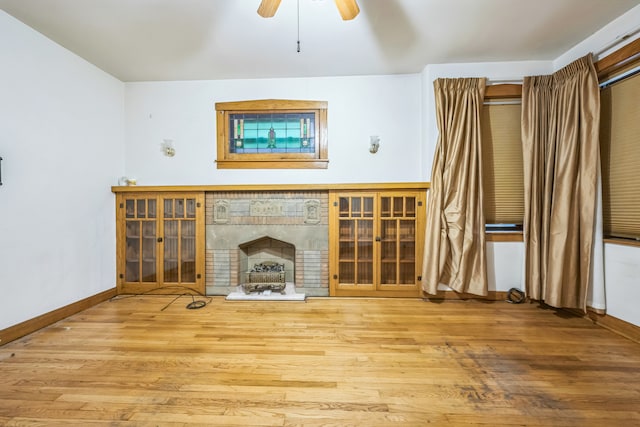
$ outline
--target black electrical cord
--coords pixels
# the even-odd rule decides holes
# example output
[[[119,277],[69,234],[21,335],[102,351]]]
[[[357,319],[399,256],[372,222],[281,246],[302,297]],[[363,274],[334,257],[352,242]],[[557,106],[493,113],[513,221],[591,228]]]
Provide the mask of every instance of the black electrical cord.
[[[511,288],[508,292],[506,301],[513,304],[519,304],[525,301],[525,294],[522,290],[515,288]]]
[[[125,295],[117,295],[111,298],[110,301],[117,299],[121,299],[147,295],[159,289],[168,289],[173,288],[184,289],[188,290],[193,293],[183,293],[176,296],[173,300],[163,307],[160,311],[163,311],[171,305],[182,296],[191,296],[193,301],[187,304],[186,308],[191,310],[194,309],[198,309],[202,308],[211,303],[213,299],[212,297],[208,297],[208,299],[204,300],[195,300],[194,293],[202,297],[207,299],[207,296],[188,287],[179,285],[169,285],[167,286],[157,287],[141,293]]]
[[[207,302],[203,300],[195,300],[192,294],[192,302],[186,305],[187,310],[188,309],[199,309],[205,307],[207,304]]]
[[[163,311],[175,302],[176,300],[185,295],[188,295],[186,294],[182,294],[177,296],[176,296],[173,300],[164,306],[160,311]]]

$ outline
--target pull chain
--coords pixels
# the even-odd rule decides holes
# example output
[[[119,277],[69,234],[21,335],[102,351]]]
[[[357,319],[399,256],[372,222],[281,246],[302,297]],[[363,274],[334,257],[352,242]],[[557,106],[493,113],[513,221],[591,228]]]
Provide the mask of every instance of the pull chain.
[[[297,0],[297,51],[299,54],[301,50],[300,45],[300,15],[299,4],[299,0]]]

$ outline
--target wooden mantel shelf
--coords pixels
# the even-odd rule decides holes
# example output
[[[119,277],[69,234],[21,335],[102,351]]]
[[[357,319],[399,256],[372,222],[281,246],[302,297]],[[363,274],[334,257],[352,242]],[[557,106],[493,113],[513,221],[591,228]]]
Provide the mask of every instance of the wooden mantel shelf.
[[[408,182],[404,183],[351,183],[329,184],[253,184],[231,185],[195,185],[173,186],[111,186],[112,192],[117,193],[154,192],[214,192],[237,191],[327,191],[335,190],[342,191],[387,190],[427,190],[430,186],[430,182]]]

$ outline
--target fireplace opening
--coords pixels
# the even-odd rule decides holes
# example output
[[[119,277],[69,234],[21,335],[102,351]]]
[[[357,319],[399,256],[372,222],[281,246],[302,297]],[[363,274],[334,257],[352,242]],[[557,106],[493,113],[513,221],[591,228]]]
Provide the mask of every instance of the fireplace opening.
[[[238,284],[250,283],[251,280],[250,275],[258,270],[264,270],[264,265],[282,265],[284,272],[284,279],[285,283],[293,283],[295,276],[295,246],[289,243],[267,236],[243,243],[238,246],[240,251]]]

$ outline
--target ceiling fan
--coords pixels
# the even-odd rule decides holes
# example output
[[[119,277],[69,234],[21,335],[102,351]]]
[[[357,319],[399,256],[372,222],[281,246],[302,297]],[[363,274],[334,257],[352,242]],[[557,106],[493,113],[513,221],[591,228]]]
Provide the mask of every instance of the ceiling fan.
[[[356,0],[334,0],[336,5],[343,20],[351,20],[355,18],[360,11]],[[262,0],[257,11],[260,16],[265,18],[269,18],[274,16],[280,4],[281,0]]]

